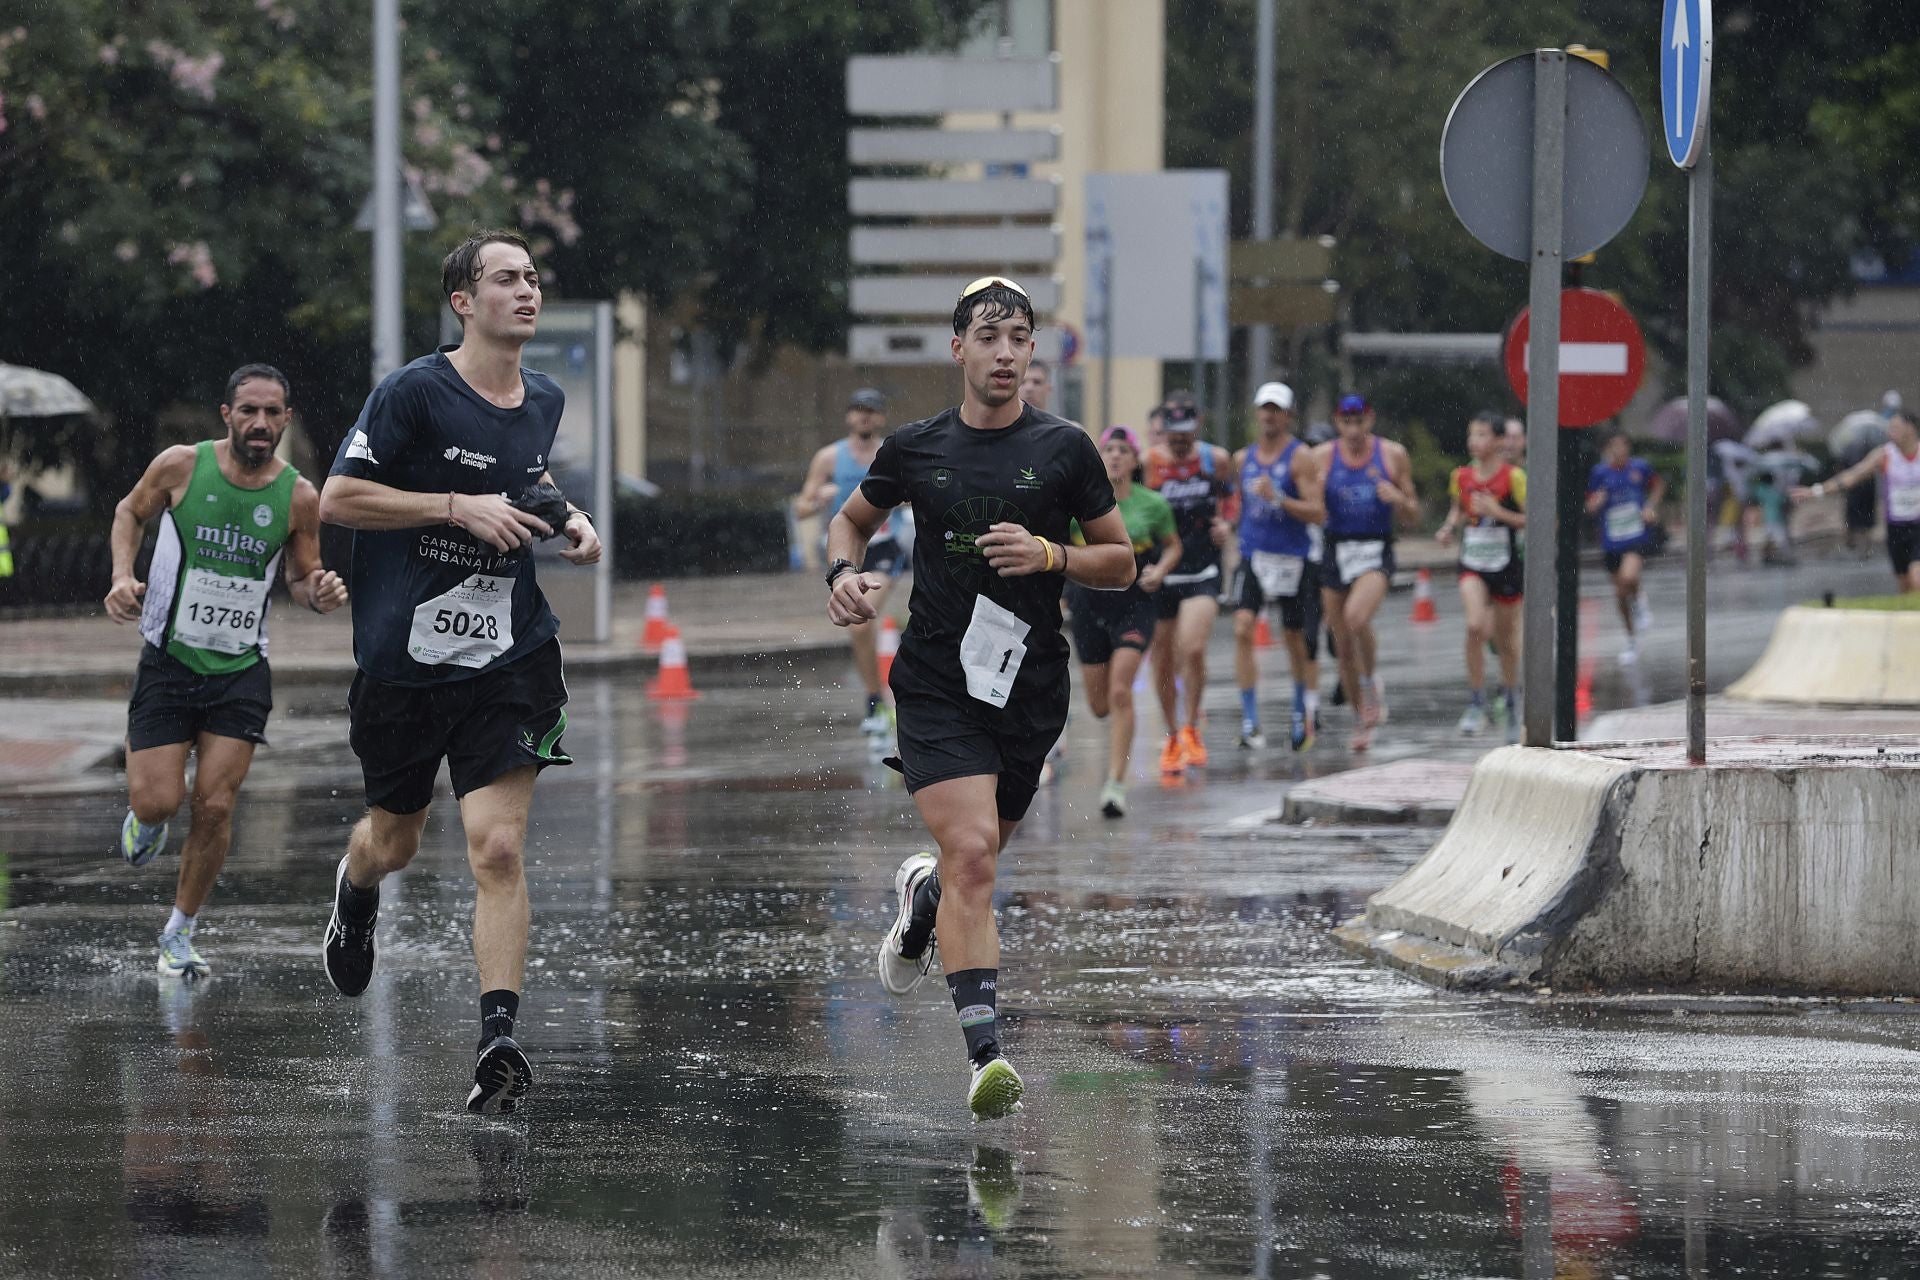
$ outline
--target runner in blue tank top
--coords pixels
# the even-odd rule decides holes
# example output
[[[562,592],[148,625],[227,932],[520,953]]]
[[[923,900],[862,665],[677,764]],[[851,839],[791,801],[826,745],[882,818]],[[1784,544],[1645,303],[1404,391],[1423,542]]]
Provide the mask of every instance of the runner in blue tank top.
[[[1373,728],[1387,719],[1384,691],[1375,677],[1377,644],[1372,621],[1388,590],[1393,569],[1393,533],[1397,516],[1417,517],[1420,509],[1413,483],[1409,455],[1403,445],[1374,436],[1375,413],[1364,395],[1348,394],[1338,401],[1335,414],[1336,439],[1315,448],[1315,464],[1325,480],[1326,534],[1322,571],[1323,606],[1332,630],[1343,684],[1355,708],[1357,724],[1350,744],[1355,751],[1370,747]]]
[[[1666,490],[1665,482],[1646,461],[1632,457],[1630,443],[1624,432],[1616,431],[1602,443],[1602,459],[1590,470],[1586,510],[1600,521],[1604,563],[1615,584],[1617,606],[1628,637],[1618,659],[1623,667],[1637,664],[1637,638],[1652,622],[1639,586],[1645,559],[1659,551],[1658,508]]]
[[[801,491],[793,500],[794,515],[804,519],[818,514],[830,519],[866,478],[881,445],[880,434],[886,425],[887,399],[880,391],[866,387],[853,392],[846,409],[847,436],[815,452]],[[883,751],[893,730],[890,713],[884,699],[878,664],[879,623],[872,620],[847,627],[855,666],[865,692],[865,713],[860,726],[874,749]],[[894,512],[869,544],[861,570],[882,576],[888,584],[869,600],[880,613],[894,581],[907,571],[910,548],[898,534],[909,516]]]
[[[1264,746],[1257,706],[1258,668],[1254,642],[1257,617],[1267,605],[1278,604],[1294,683],[1289,738],[1293,750],[1303,751],[1312,744],[1318,704],[1317,640],[1321,619],[1319,575],[1314,559],[1314,525],[1325,519],[1324,494],[1310,448],[1292,435],[1294,393],[1285,383],[1269,382],[1258,388],[1254,404],[1261,437],[1234,457],[1242,500],[1239,533],[1241,560],[1237,573],[1235,618],[1236,670],[1242,707],[1241,748]]]

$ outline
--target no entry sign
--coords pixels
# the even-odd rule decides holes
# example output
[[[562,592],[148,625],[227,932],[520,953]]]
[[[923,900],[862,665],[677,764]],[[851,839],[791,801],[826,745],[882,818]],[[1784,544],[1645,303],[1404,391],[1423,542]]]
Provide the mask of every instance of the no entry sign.
[[[1584,428],[1612,416],[1626,407],[1641,386],[1646,352],[1642,332],[1630,312],[1608,295],[1590,288],[1567,289],[1561,293],[1561,333],[1559,353],[1559,426]],[[1508,329],[1503,356],[1509,383],[1521,401],[1527,401],[1529,385],[1527,368],[1530,309],[1524,309]]]

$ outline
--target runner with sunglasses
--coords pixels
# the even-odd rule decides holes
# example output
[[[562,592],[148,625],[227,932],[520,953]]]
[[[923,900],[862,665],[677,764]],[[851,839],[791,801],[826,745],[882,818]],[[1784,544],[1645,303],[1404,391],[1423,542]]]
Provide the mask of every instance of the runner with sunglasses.
[[[1033,357],[1034,310],[1024,288],[1003,277],[989,275],[963,289],[954,311],[951,355],[964,376],[961,404],[898,430],[883,443],[866,478],[828,527],[828,618],[842,627],[870,619],[883,579],[855,568],[890,509],[911,503],[918,524],[910,621],[891,672],[902,773],[940,853],[909,856],[894,875],[896,915],[878,951],[879,976],[888,992],[909,993],[940,958],[971,1064],[968,1105],[978,1119],[1000,1118],[1017,1108],[1025,1084],[1003,1054],[996,1016],[1001,948],[991,902],[999,857],[1032,803],[1045,755],[1061,731],[1069,701],[1068,647],[1059,627],[1060,576],[1091,589],[1123,590],[1135,580],[1134,554],[1100,454],[1086,432],[1019,399],[1019,384]],[[1088,545],[1068,545],[1072,522],[1078,522]]]

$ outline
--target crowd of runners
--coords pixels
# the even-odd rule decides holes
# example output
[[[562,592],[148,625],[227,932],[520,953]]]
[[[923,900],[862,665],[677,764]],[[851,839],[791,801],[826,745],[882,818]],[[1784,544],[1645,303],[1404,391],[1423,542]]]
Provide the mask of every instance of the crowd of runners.
[[[888,399],[869,387],[848,397],[845,437],[814,454],[794,507],[826,519],[826,616],[850,633],[866,736],[901,775],[937,851],[909,856],[894,873],[892,918],[876,957],[882,986],[903,996],[940,965],[963,1037],[972,1113],[993,1119],[1018,1107],[1024,1083],[1002,1051],[997,1024],[1001,953],[992,905],[1000,858],[1040,790],[1070,711],[1070,661],[1078,656],[1086,711],[1109,726],[1097,805],[1111,819],[1126,816],[1139,691],[1150,689],[1165,731],[1156,769],[1168,779],[1207,769],[1207,647],[1222,611],[1231,613],[1239,717],[1231,750],[1266,750],[1270,709],[1290,752],[1310,752],[1321,734],[1324,648],[1353,751],[1365,751],[1389,716],[1375,624],[1396,570],[1395,538],[1423,518],[1407,448],[1380,435],[1366,395],[1340,396],[1327,439],[1303,439],[1290,386],[1268,381],[1252,397],[1258,435],[1235,452],[1210,441],[1193,396],[1175,391],[1150,411],[1144,433],[1116,423],[1095,435],[1049,412],[1050,370],[1033,358],[1035,311],[1017,281],[989,275],[961,292],[951,321],[961,403],[886,434]],[[602,553],[592,518],[555,489],[546,469],[565,399],[556,383],[519,363],[541,315],[540,278],[525,240],[504,231],[471,236],[445,259],[442,284],[462,340],[410,363],[375,388],[318,490],[275,455],[294,403],[287,377],[266,363],[237,368],[219,406],[225,437],[161,452],[117,509],[108,612],[144,638],[128,714],[128,803],[119,852],[134,867],[153,861],[190,794],[191,825],[155,964],[170,979],[209,975],[193,935],[227,854],[233,809],[272,708],[267,622],[274,578],[284,575],[292,605],[328,613],[354,599],[349,741],[362,766],[365,805],[316,914],[324,976],[346,998],[365,992],[374,972],[382,880],[414,859],[444,761],[459,810],[476,896],[472,935],[480,1009],[469,1110],[513,1112],[532,1086],[532,1064],[516,1038],[530,922],[524,851],[534,781],[545,767],[570,763],[559,627],[534,575],[533,542],[564,537],[563,559],[589,565]],[[1438,542],[1457,549],[1468,682],[1460,732],[1515,731],[1527,492],[1520,424],[1488,412],[1467,424],[1468,462],[1453,472]],[[1615,436],[1587,484],[1629,641],[1647,626],[1639,571],[1656,549],[1661,480]],[[1920,438],[1903,417],[1885,456],[1828,482],[1845,488],[1884,470],[1896,519],[1920,529]],[[875,630],[895,582],[912,574],[908,621],[884,684]],[[1276,622],[1289,677],[1280,707],[1263,703],[1259,637]],[[320,564],[321,521],[354,531],[346,576]],[[135,569],[145,527],[158,521],[158,542],[143,580]],[[1920,548],[1902,534],[1893,553],[1904,583]]]

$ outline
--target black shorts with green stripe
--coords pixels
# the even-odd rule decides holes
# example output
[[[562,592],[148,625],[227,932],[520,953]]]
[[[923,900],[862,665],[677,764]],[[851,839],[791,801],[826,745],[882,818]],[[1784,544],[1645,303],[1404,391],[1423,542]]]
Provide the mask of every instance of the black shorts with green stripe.
[[[425,686],[395,685],[358,673],[349,692],[350,744],[362,764],[367,805],[397,814],[416,813],[430,804],[441,760],[445,759],[456,798],[463,797],[517,768],[572,764],[560,741],[567,725],[566,696],[559,641],[553,638],[524,657],[469,679]]]

